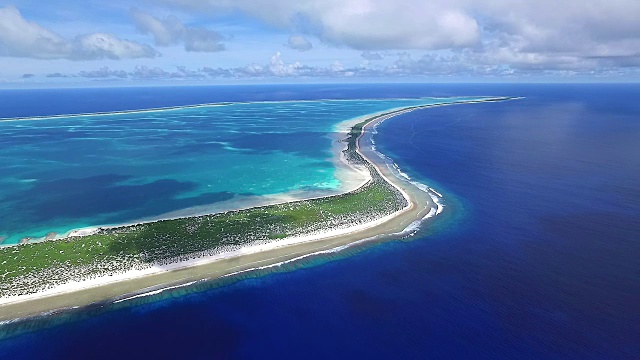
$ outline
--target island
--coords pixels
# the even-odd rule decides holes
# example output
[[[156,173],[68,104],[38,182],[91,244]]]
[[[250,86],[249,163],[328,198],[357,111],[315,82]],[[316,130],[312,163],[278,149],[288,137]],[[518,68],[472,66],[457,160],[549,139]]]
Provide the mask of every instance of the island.
[[[383,241],[408,235],[413,224],[417,224],[442,212],[441,194],[431,188],[418,186],[393,174],[393,169],[373,147],[370,130],[387,119],[408,112],[436,106],[511,100],[511,97],[487,97],[476,100],[404,107],[350,121],[341,143],[339,158],[364,179],[358,187],[340,194],[272,204],[218,213],[78,231],[65,238],[0,248],[0,321],[31,316],[53,310],[81,306],[109,299],[126,299],[162,287],[174,287],[204,279],[214,279],[283,263],[321,252],[352,245],[364,240]]]

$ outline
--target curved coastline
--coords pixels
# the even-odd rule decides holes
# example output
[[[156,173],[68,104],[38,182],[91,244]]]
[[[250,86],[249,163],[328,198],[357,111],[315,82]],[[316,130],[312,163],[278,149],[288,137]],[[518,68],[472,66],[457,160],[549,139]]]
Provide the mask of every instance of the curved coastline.
[[[420,189],[415,185],[394,175],[391,166],[383,160],[371,145],[363,147],[361,144],[364,134],[371,134],[370,130],[389,118],[411,111],[438,106],[508,100],[513,98],[500,97],[477,100],[416,106],[387,111],[382,114],[371,114],[361,118],[348,121],[354,124],[365,117],[367,121],[357,139],[355,151],[373,166],[381,177],[400,192],[408,203],[404,208],[382,218],[353,227],[324,231],[318,234],[289,238],[264,244],[251,245],[232,251],[143,270],[138,270],[60,286],[48,291],[8,298],[0,298],[0,305],[3,311],[0,315],[0,321],[31,316],[52,310],[86,305],[96,302],[114,298],[123,298],[123,294],[131,294],[135,297],[159,286],[177,286],[204,279],[210,279],[223,277],[257,268],[263,268],[337,248],[346,247],[366,239],[388,239],[406,231],[412,225],[442,212],[442,206],[438,201],[439,193],[429,188]],[[359,187],[365,186],[365,180]]]

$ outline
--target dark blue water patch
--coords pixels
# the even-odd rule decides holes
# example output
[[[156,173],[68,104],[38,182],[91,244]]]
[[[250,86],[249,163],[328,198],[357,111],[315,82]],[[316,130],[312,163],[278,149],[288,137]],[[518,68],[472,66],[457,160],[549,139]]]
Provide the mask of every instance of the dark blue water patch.
[[[187,143],[185,144],[176,144],[172,149],[167,155],[170,156],[181,156],[193,154],[194,155],[203,154],[201,153],[206,152],[213,151],[223,149],[225,145],[221,143]]]
[[[176,318],[172,308],[166,307],[158,307],[151,309],[128,308],[98,315],[70,325],[71,333],[65,334],[56,333],[55,329],[45,330],[48,340],[47,347],[33,347],[28,344],[36,339],[30,333],[14,340],[12,346],[0,350],[3,357],[15,359],[66,359],[155,357],[156,358],[227,358],[238,345],[239,336],[243,330],[236,328],[210,309],[202,300],[183,298],[179,307],[184,312],[180,318]],[[111,329],[104,325],[130,317],[138,318],[142,316],[146,319],[119,330]],[[209,348],[206,355],[202,353],[202,346]]]
[[[537,349],[548,351],[544,356],[604,358],[629,358],[638,351],[639,314],[632,309],[640,298],[638,225],[640,221],[640,204],[634,179],[640,177],[640,162],[634,154],[639,152],[640,124],[637,120],[638,106],[629,104],[640,92],[638,87],[617,89],[605,97],[598,87],[588,87],[575,93],[559,94],[552,86],[547,92],[534,92],[527,99],[510,103],[442,108],[408,114],[391,120],[380,128],[380,149],[393,154],[400,164],[436,181],[463,198],[469,211],[467,230],[448,239],[464,252],[450,260],[466,267],[458,276],[466,282],[475,281],[482,289],[471,295],[488,300],[494,314],[509,331],[525,338],[523,354]],[[420,137],[428,137],[429,141],[419,141]]]
[[[108,174],[86,178],[70,178],[36,182],[29,188],[12,194],[2,199],[3,206],[9,206],[23,217],[27,216],[32,221],[38,223],[64,222],[65,219],[73,219],[83,216],[101,216],[105,224],[117,223],[127,219],[148,217],[195,206],[209,204],[232,199],[234,194],[226,192],[211,192],[189,197],[181,197],[182,194],[186,194],[198,188],[197,183],[164,179],[157,180],[146,184],[123,184],[130,176],[115,174]],[[11,218],[6,218],[1,221],[3,230],[13,230]],[[146,205],[144,207],[132,206],[141,203]],[[27,204],[24,199],[30,199]],[[33,199],[37,199],[35,204]]]

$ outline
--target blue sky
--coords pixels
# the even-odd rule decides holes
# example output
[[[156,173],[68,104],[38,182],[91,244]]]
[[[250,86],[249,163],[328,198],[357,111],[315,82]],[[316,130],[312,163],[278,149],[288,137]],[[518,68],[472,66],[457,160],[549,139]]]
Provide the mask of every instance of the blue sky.
[[[164,0],[128,1],[69,0],[63,1],[10,0],[0,3],[0,87],[108,86],[162,84],[209,84],[287,82],[396,82],[605,81],[640,81],[640,1],[634,0],[483,0],[250,0]]]

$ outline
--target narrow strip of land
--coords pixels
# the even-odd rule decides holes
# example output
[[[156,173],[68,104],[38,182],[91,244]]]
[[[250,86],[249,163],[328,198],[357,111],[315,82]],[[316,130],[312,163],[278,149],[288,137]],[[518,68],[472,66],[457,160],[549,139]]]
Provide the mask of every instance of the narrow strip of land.
[[[502,97],[452,103],[409,107],[367,117],[352,126],[344,155],[351,165],[359,169],[366,168],[371,172],[371,179],[347,194],[282,204],[274,210],[273,206],[230,212],[234,220],[249,227],[255,219],[267,222],[265,233],[270,241],[256,241],[244,243],[248,246],[220,246],[214,254],[206,251],[170,252],[164,248],[155,252],[116,248],[120,254],[134,254],[129,260],[134,264],[139,253],[150,257],[143,261],[153,265],[128,271],[98,272],[84,280],[68,282],[46,289],[34,278],[33,289],[28,289],[30,277],[18,296],[12,296],[10,283],[5,285],[6,291],[0,299],[0,321],[30,316],[51,310],[85,305],[128,294],[137,293],[158,285],[173,286],[198,280],[218,278],[226,275],[288,261],[303,256],[373,238],[382,241],[400,233],[412,223],[421,220],[434,211],[435,205],[430,194],[394,176],[388,166],[370,147],[361,145],[362,135],[377,124],[391,117],[410,111],[436,106],[481,102],[509,100]],[[86,245],[101,239],[113,241],[112,246],[125,246],[118,240],[134,234],[133,240],[150,235],[148,231],[139,232],[138,228],[146,224],[106,230],[101,234],[67,240],[70,246]],[[235,223],[227,218],[222,225],[215,222],[216,214],[209,217],[195,217],[168,221],[166,225],[191,227],[194,236],[198,234],[198,227],[211,224],[233,227]],[[280,207],[295,207],[295,214],[307,214],[322,225],[317,229],[303,219],[287,219],[286,226],[261,217],[250,217],[255,213],[265,212],[273,216],[290,213]],[[107,267],[116,259],[109,258],[88,265],[79,261],[77,266],[79,270]],[[34,264],[34,274],[56,274],[47,267],[37,268],[41,264]],[[296,234],[291,227],[303,223],[307,231]],[[329,213],[326,217],[318,218],[317,211]],[[354,210],[356,215],[340,212],[346,210]],[[158,225],[150,224],[149,228],[157,230]],[[76,265],[63,263],[71,269]],[[346,226],[351,220],[356,226]],[[371,209],[367,207],[384,207],[380,209]],[[240,234],[248,235],[244,228]],[[51,242],[56,247],[59,240]],[[14,279],[21,280],[19,273]],[[37,248],[38,244],[28,244]],[[335,223],[335,227],[326,226]]]

